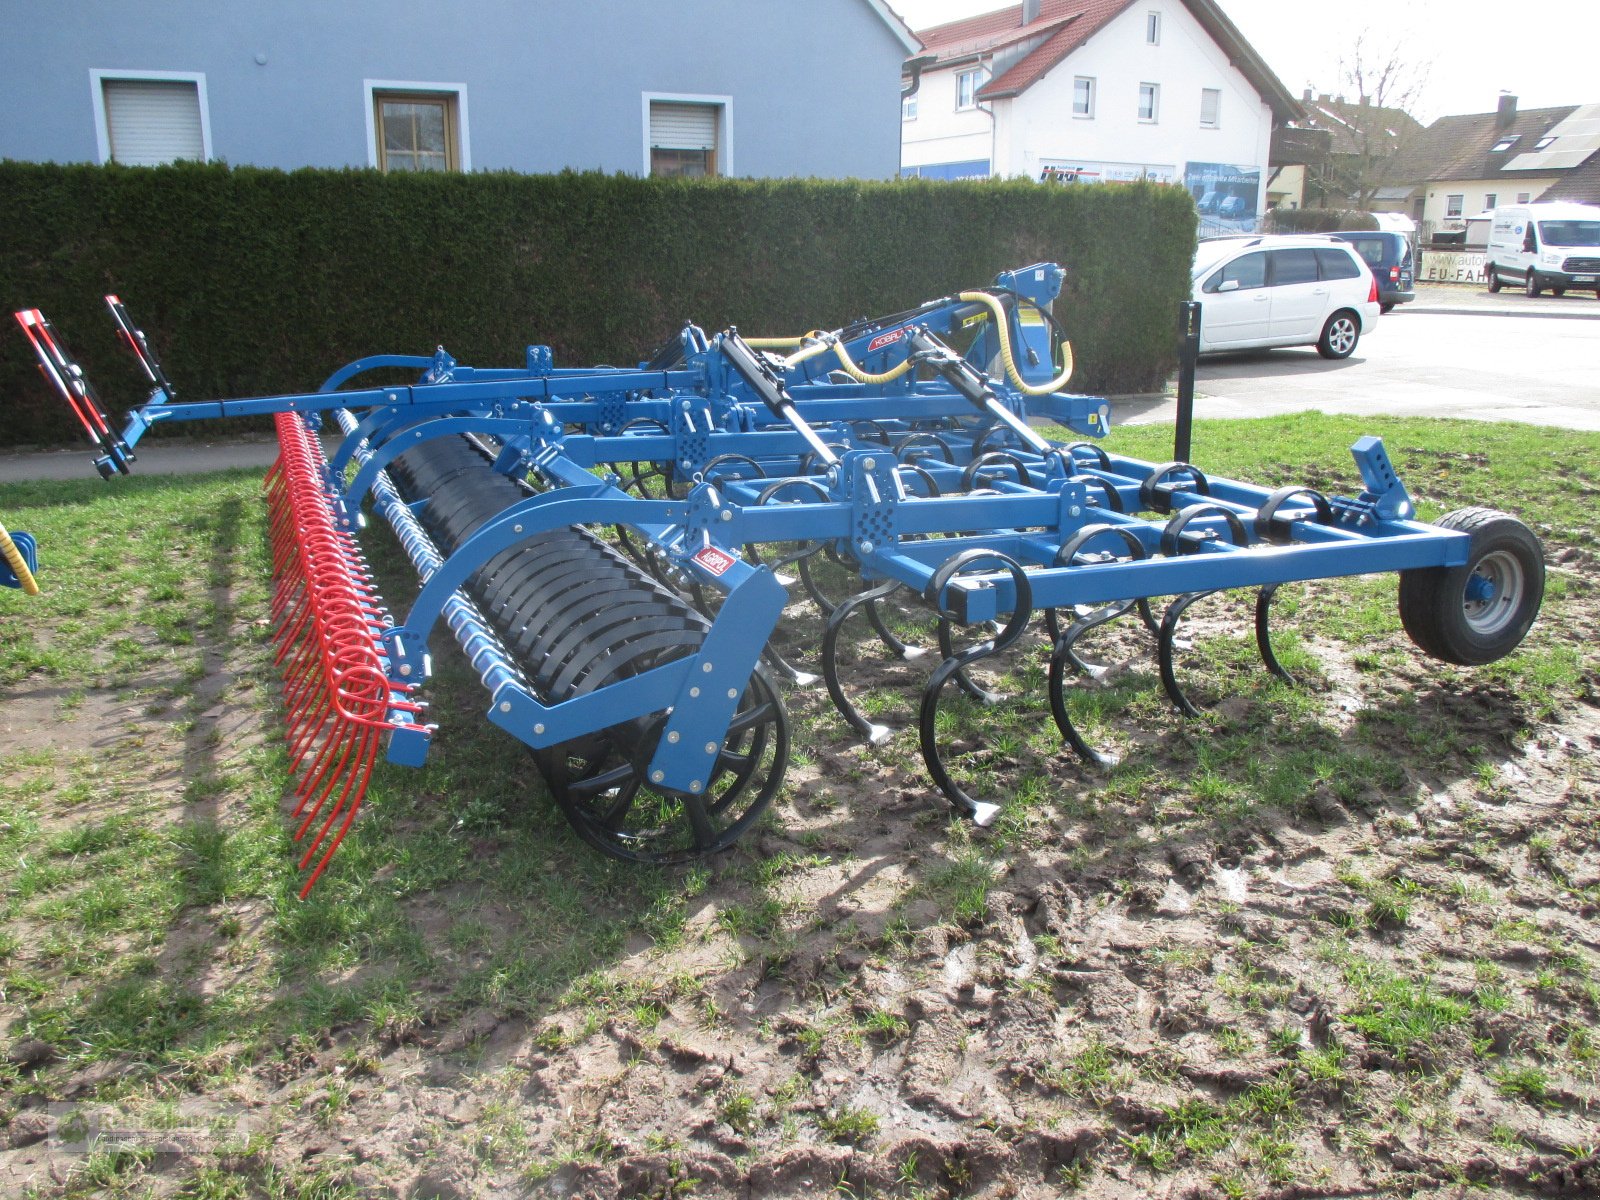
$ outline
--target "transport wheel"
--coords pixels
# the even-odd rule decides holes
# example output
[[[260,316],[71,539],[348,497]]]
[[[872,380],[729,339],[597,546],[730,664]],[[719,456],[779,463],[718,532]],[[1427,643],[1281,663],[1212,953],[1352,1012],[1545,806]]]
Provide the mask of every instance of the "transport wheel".
[[[1543,286],[1536,272],[1529,268],[1525,282],[1525,294],[1533,299],[1542,294]]]
[[[1566,290],[1564,287],[1555,287],[1551,289],[1554,296],[1558,298],[1564,297]]]
[[[585,840],[608,855],[624,860],[662,865],[684,862],[730,848],[758,819],[780,787],[785,774],[789,743],[788,722],[779,694],[764,670],[758,668],[752,675],[726,734],[708,785],[697,795],[657,788],[646,779],[650,761],[666,723],[665,713],[599,731],[535,754],[551,792],[576,832]]]
[[[1545,576],[1541,542],[1529,528],[1512,516],[1489,508],[1475,507],[1453,511],[1438,522],[1439,527],[1470,534],[1468,560],[1463,566],[1414,569],[1400,572],[1399,609],[1403,625],[1415,644],[1432,657],[1462,665],[1480,665],[1503,658],[1520,644],[1541,606]]]
[[[1359,320],[1347,310],[1341,310],[1329,318],[1316,345],[1320,356],[1329,359],[1346,359],[1356,347],[1360,333]]]
[[[1487,290],[1491,293],[1497,293],[1501,291],[1502,285],[1501,281],[1493,265],[1491,264],[1485,268],[1485,274]]]

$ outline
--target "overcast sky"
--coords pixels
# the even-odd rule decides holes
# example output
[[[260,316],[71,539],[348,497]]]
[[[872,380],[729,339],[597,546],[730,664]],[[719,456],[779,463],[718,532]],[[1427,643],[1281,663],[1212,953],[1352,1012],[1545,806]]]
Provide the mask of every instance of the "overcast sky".
[[[1339,63],[1365,29],[1374,43],[1396,45],[1428,74],[1413,116],[1427,124],[1441,115],[1493,111],[1502,90],[1518,95],[1520,108],[1600,103],[1600,0],[1301,0],[1219,0],[1221,7],[1297,99],[1306,87],[1333,94],[1340,90]],[[1011,5],[997,0],[887,0],[914,30]]]

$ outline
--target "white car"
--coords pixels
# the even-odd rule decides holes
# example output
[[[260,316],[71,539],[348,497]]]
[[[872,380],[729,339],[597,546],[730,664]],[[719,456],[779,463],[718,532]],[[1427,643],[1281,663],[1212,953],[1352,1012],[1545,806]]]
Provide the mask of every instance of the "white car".
[[[1192,298],[1201,303],[1200,348],[1202,353],[1239,349],[1313,345],[1324,358],[1343,359],[1353,352],[1361,335],[1371,330],[1380,316],[1378,285],[1369,267],[1349,244],[1321,235],[1265,235],[1202,240],[1192,270]]]

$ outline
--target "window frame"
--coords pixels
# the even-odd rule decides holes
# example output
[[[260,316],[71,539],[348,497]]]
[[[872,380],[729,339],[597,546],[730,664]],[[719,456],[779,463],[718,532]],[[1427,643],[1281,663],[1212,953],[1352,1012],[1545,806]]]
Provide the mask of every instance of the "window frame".
[[[105,81],[154,82],[183,82],[196,84],[204,161],[212,161],[214,157],[209,112],[206,76],[205,72],[183,72],[179,71],[100,69],[93,68],[89,70],[95,125],[97,160],[101,166],[111,162],[110,126],[105,101],[104,85]]]
[[[1153,124],[1159,124],[1160,83],[1140,82],[1138,86],[1139,90],[1139,103],[1137,111],[1137,119],[1140,123]],[[1144,102],[1147,89],[1150,97],[1150,116],[1144,116]]]
[[[1492,209],[1498,206],[1498,193],[1485,193],[1484,209]]]
[[[955,112],[975,111],[979,106],[977,95],[983,84],[979,77],[984,73],[982,67],[975,67],[956,73]],[[964,82],[971,80],[971,97],[964,103],[962,97]]]
[[[1074,76],[1072,114],[1075,119],[1094,119],[1097,84],[1096,77],[1086,76]],[[1083,112],[1078,111],[1079,91],[1080,85],[1086,85],[1086,106]]]
[[[1145,44],[1152,46],[1160,46],[1162,15],[1159,10],[1147,10],[1145,26]]]
[[[1547,135],[1538,139],[1533,146],[1533,151],[1538,152],[1546,149],[1558,139],[1558,135]]]
[[[1515,203],[1520,204],[1526,204],[1531,202],[1531,192],[1525,192],[1523,193],[1517,193]]]
[[[1446,219],[1458,219],[1463,218],[1465,194],[1451,194],[1447,193],[1446,198],[1445,214]]]
[[[1201,88],[1200,116],[1200,127],[1206,129],[1220,129],[1220,111],[1222,96],[1222,88]],[[1206,115],[1206,98],[1208,94],[1216,97],[1211,119],[1207,122]]]
[[[1509,151],[1517,142],[1520,138],[1520,134],[1513,134],[1498,139],[1491,147],[1490,153],[1501,153]]]
[[[641,174],[647,178],[652,174],[651,109],[653,104],[697,104],[715,107],[719,110],[717,122],[717,144],[713,153],[714,177],[725,177],[734,175],[733,98],[730,94],[701,94],[654,92],[641,92],[642,144]]]
[[[918,118],[918,95],[903,96],[901,119],[903,123],[915,122]]]
[[[472,170],[470,147],[467,86],[463,83],[451,83],[364,79],[362,84],[365,102],[368,167],[383,171],[378,130],[377,106],[381,97],[437,97],[445,100],[447,115],[447,138],[453,121],[455,166],[448,166],[449,150],[447,146],[447,173],[466,173]]]

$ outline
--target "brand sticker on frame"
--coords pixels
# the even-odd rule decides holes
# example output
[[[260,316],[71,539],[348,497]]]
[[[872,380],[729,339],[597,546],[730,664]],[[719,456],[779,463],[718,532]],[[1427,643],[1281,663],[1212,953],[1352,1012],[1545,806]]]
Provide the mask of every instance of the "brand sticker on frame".
[[[696,552],[691,560],[712,576],[719,577],[726,573],[737,561],[735,557],[716,547],[708,546]]]

